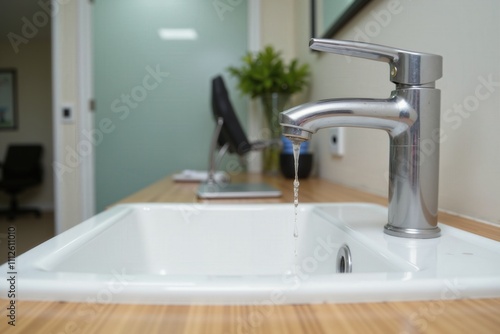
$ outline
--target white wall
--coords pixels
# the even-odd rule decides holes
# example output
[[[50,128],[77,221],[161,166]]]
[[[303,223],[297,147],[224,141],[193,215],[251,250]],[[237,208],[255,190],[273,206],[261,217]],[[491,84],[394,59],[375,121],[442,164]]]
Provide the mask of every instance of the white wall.
[[[440,208],[474,218],[500,224],[500,38],[500,2],[493,0],[470,1],[466,0],[417,1],[404,0],[371,1],[335,38],[339,39],[356,40],[442,55],[444,59],[444,77],[437,81],[437,88],[442,90],[441,117],[442,136],[440,163]],[[337,97],[388,97],[394,85],[388,81],[389,73],[387,64],[335,55],[313,54],[306,49],[309,36],[309,1],[295,0],[297,30],[296,53],[303,60],[310,62],[313,69],[313,78],[310,98],[314,100]],[[378,194],[387,195],[388,148],[388,135],[382,131],[348,128],[346,132],[346,155],[341,159],[331,157],[327,149],[328,131],[323,129],[315,136],[316,150],[320,155],[319,168],[320,176],[344,184]]]
[[[32,39],[27,43],[20,45],[16,54],[10,43],[0,43],[0,68],[13,68],[17,69],[18,117],[18,130],[0,130],[0,161],[5,157],[7,146],[12,143],[41,143],[44,149],[43,158],[44,177],[42,186],[30,189],[20,194],[19,199],[21,205],[37,206],[44,210],[53,210],[54,206],[53,195],[53,181],[51,164],[53,159],[52,146],[52,120],[51,71],[51,45],[50,40],[38,39]],[[1,204],[9,202],[9,197],[0,192],[0,200]]]
[[[261,0],[261,9],[260,16],[261,22],[260,26],[261,32],[260,31],[261,48],[271,44],[276,50],[281,51],[285,60],[288,61],[295,56],[295,42],[296,44],[295,32],[296,26],[294,21],[295,13],[295,6],[293,0],[275,0],[271,1]]]

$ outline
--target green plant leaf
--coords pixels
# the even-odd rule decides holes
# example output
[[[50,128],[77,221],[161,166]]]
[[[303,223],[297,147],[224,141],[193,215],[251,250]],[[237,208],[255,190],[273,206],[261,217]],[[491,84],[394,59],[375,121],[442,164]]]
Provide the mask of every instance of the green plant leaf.
[[[242,58],[242,64],[240,67],[228,66],[228,72],[239,80],[238,89],[244,94],[250,95],[253,98],[270,93],[287,93],[291,94],[302,91],[308,83],[308,80],[310,75],[309,66],[306,64],[299,65],[298,59],[293,59],[288,66],[282,58],[281,52],[277,51],[271,46],[266,46],[263,50],[255,54],[248,52]]]

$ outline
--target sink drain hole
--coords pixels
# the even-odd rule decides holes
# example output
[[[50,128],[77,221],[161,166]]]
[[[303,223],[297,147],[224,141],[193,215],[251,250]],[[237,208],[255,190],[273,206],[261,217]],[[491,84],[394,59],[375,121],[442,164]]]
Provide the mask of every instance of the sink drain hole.
[[[343,244],[338,251],[336,263],[337,273],[348,273],[352,272],[352,262],[351,253],[349,248],[347,244]]]

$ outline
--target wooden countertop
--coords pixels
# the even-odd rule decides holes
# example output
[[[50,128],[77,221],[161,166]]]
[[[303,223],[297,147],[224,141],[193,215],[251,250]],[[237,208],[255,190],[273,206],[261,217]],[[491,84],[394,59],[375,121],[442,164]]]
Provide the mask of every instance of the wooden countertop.
[[[8,326],[6,314],[7,299],[0,299],[2,314],[0,322],[0,333],[195,333],[212,333],[216,334],[243,333],[442,333],[498,333],[500,326],[500,299],[444,300],[411,302],[299,305],[279,305],[209,306],[198,305],[184,306],[152,305],[132,305],[17,301],[16,327]],[[301,202],[367,202],[387,205],[386,199],[319,179],[301,180],[299,197]],[[197,184],[173,182],[169,176],[124,199],[118,203],[147,202],[197,202],[196,194]],[[500,241],[500,228],[444,213],[439,213],[440,222]],[[214,200],[209,202],[268,202],[292,202],[292,180],[251,175],[236,177],[237,181],[265,181],[281,189],[284,195],[279,199],[257,200]]]

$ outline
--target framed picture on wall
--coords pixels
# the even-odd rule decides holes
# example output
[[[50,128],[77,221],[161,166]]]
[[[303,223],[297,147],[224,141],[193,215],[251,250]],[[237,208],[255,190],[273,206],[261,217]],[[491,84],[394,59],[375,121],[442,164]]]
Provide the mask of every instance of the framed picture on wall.
[[[17,104],[17,73],[15,69],[0,69],[0,130],[13,130],[17,129],[18,125]]]
[[[335,1],[329,0],[310,0],[311,16],[311,37],[316,38],[333,38],[335,34],[339,31],[371,0],[339,0]]]

